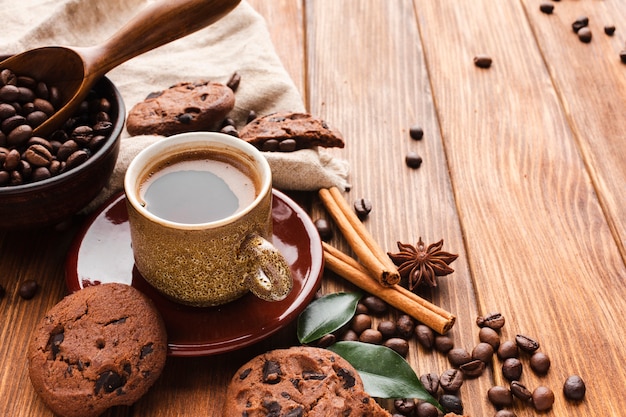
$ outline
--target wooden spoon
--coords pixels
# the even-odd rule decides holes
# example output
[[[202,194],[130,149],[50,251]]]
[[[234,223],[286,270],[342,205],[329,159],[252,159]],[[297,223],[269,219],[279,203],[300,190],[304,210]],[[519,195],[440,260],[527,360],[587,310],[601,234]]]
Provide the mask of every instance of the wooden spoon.
[[[8,68],[18,75],[25,75],[59,88],[60,100],[56,112],[34,130],[33,135],[45,137],[62,126],[74,113],[96,82],[111,69],[138,55],[192,33],[218,20],[236,7],[240,0],[162,0],[145,7],[128,23],[102,44],[90,47],[70,47],[52,46],[33,49],[19,54],[0,62],[0,69]]]

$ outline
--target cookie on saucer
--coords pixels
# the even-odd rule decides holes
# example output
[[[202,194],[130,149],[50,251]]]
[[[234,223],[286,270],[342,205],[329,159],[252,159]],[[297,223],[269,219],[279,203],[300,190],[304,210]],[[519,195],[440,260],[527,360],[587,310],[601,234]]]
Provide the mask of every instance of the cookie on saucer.
[[[357,416],[388,417],[392,416],[376,403],[363,389],[363,384],[356,370],[345,360],[333,352],[320,348],[299,346],[286,349],[278,349],[259,355],[240,367],[230,382],[222,413],[222,417],[252,417],[283,416],[296,417]]]
[[[31,339],[28,354],[29,375],[33,386],[46,405],[56,414],[63,417],[96,417],[112,406],[121,405],[131,405],[147,392],[160,375],[166,361],[167,347],[167,335],[162,319],[150,300],[135,288],[125,284],[109,283],[87,287],[67,296],[52,308],[40,322]]]

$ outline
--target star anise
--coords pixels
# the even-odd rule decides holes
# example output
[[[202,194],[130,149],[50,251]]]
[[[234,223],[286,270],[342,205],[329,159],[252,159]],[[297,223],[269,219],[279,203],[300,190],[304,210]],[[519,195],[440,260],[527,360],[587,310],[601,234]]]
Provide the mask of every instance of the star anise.
[[[431,244],[426,248],[421,236],[416,246],[399,242],[396,243],[400,252],[396,253],[388,253],[388,255],[397,267],[401,277],[407,280],[409,289],[412,290],[421,284],[427,285],[431,287],[437,287],[436,276],[445,276],[455,271],[447,265],[458,258],[458,254],[452,254],[441,250],[443,245],[443,239],[436,243]]]

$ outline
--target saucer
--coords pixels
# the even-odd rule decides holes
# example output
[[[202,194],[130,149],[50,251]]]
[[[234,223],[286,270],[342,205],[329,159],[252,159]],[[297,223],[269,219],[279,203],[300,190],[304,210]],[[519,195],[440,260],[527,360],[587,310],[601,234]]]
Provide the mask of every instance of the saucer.
[[[182,305],[168,299],[148,284],[134,265],[125,197],[123,193],[115,196],[90,217],[72,242],[65,264],[66,285],[71,293],[88,286],[114,282],[132,285],[151,298],[164,319],[168,334],[168,354],[172,356],[206,356],[236,350],[253,344],[269,336],[293,321],[313,298],[321,281],[323,266],[323,252],[318,232],[306,212],[282,192],[273,189],[273,243],[282,254],[290,265],[293,279],[293,287],[286,299],[278,302],[263,301],[249,294],[222,306],[201,308]]]

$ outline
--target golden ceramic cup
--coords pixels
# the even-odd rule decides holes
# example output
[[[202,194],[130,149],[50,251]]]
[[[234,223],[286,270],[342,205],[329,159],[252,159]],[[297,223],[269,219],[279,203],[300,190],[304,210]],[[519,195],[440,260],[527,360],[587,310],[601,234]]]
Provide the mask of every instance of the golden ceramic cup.
[[[289,264],[271,242],[272,230],[272,179],[269,164],[260,151],[244,141],[226,134],[211,132],[193,132],[176,135],[160,140],[141,151],[131,162],[126,173],[124,182],[135,265],[146,281],[166,296],[180,303],[199,307],[220,305],[237,299],[249,291],[263,300],[276,301],[284,299],[293,287]],[[171,221],[158,216],[146,208],[142,187],[148,179],[171,161],[184,160],[199,152],[236,166],[250,178],[255,185],[256,192],[251,203],[224,218],[196,224]]]

